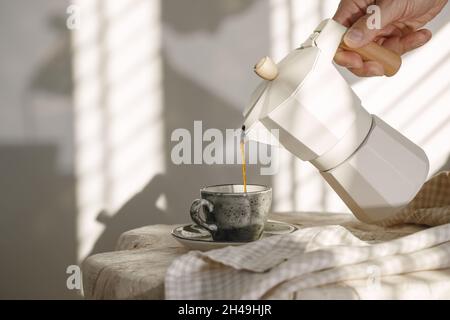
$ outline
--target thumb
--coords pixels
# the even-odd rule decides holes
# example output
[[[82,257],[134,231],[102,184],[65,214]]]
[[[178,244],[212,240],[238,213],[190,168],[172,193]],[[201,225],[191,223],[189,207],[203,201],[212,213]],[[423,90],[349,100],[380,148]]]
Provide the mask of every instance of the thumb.
[[[358,48],[366,45],[371,42],[380,34],[384,27],[390,24],[393,20],[392,9],[388,6],[383,8],[377,7],[371,14],[367,14],[359,19],[351,26],[347,32],[344,37],[344,41],[347,46],[353,48]],[[378,19],[378,29],[375,22],[374,25],[374,19]]]

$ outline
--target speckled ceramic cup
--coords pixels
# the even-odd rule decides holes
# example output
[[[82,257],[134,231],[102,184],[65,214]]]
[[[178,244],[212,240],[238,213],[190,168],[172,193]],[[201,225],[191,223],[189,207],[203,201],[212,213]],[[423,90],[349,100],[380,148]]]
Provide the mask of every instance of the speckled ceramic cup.
[[[194,200],[190,209],[190,214],[193,221],[197,224],[210,232],[214,240],[219,241],[234,241],[241,242],[257,240],[261,237],[271,204],[272,198],[272,188],[260,185],[247,185],[247,191],[245,194],[243,185],[217,185],[200,189],[201,199]],[[201,217],[200,212],[202,206],[205,219]]]

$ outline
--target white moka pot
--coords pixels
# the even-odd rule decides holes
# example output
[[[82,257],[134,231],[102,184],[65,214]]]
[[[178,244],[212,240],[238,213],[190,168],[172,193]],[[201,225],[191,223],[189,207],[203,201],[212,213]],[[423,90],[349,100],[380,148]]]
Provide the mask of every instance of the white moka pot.
[[[333,20],[329,19],[322,22],[307,41],[299,48],[291,52],[277,65],[268,58],[262,59],[255,67],[255,71],[265,79],[255,91],[251,102],[244,113],[245,119],[246,133],[249,139],[266,143],[271,130],[276,130],[279,143],[298,158],[312,163],[359,220],[369,223],[376,223],[394,215],[411,201],[426,180],[429,168],[428,159],[423,150],[379,118],[368,113],[362,106],[360,100],[332,63],[335,54],[347,29]],[[394,74],[387,62],[384,69]],[[380,55],[386,58],[391,52]]]

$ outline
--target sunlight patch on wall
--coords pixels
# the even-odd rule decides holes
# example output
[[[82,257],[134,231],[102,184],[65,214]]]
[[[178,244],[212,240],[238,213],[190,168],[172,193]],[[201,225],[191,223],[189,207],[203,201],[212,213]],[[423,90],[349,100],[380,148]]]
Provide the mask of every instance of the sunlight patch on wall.
[[[270,36],[271,44],[271,56],[274,61],[278,63],[290,50],[290,38],[289,27],[290,15],[289,8],[290,0],[270,0],[270,28],[271,32]],[[278,154],[279,158],[279,172],[273,176],[273,211],[290,211],[294,209],[292,192],[296,191],[292,189],[293,178],[290,172],[293,156],[281,147]]]
[[[111,216],[127,201],[144,187],[147,182],[156,174],[164,172],[163,143],[162,99],[161,84],[162,78],[160,50],[160,0],[78,0],[73,3],[81,8],[81,18],[80,27],[72,32],[72,43],[74,55],[73,63],[75,84],[74,97],[75,109],[76,161],[78,215],[78,238],[79,246],[78,255],[81,260],[89,253],[103,228],[95,219],[102,210]]]

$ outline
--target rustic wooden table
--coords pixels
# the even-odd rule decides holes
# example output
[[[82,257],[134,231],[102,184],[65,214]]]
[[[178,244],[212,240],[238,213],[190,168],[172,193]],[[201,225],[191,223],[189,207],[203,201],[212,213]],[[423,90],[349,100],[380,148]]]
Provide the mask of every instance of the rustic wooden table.
[[[84,291],[85,297],[89,299],[164,299],[164,278],[166,270],[174,259],[189,251],[169,235],[175,225],[152,225],[129,231],[122,234],[118,241],[116,251],[98,254],[88,257],[82,265]],[[422,227],[412,225],[386,229],[361,223],[349,214],[311,213],[288,213],[272,214],[269,218],[294,224],[300,227],[323,225],[342,225],[362,240],[374,242],[384,241],[403,236],[422,229]],[[306,292],[302,298],[333,298],[354,299],[361,298],[362,292],[358,290],[367,284],[363,281],[353,281],[349,283],[342,283],[323,287]],[[450,270],[436,272],[432,271],[417,273],[414,281],[420,281],[419,285],[426,285],[428,289],[436,283],[442,285],[442,281],[448,283],[450,288]],[[405,279],[400,276],[389,277],[390,285],[404,285]]]

